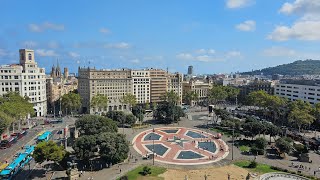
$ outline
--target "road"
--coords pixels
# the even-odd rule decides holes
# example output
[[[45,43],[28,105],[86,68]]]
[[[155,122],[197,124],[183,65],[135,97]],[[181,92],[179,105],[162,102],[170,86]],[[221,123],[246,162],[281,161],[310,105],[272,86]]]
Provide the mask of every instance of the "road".
[[[19,152],[23,146],[28,145],[36,144],[36,138],[39,133],[40,132],[44,130],[51,130],[54,135],[53,140],[57,140],[59,137],[59,135],[57,135],[58,130],[63,130],[63,128],[67,125],[73,125],[75,122],[76,118],[68,117],[69,118],[64,118],[64,122],[62,123],[52,125],[54,126],[48,125],[43,125],[42,127],[43,120],[41,120],[37,123],[41,124],[31,129],[29,129],[27,135],[20,139],[14,144],[9,148],[5,149],[0,149],[0,162],[4,162],[6,161],[11,162],[15,154]],[[20,180],[25,179],[32,173],[32,177],[34,175],[40,177],[44,175],[42,174],[46,171],[41,167],[37,167],[37,165],[33,159],[29,164],[31,164],[24,167],[21,172],[20,171],[14,179]]]

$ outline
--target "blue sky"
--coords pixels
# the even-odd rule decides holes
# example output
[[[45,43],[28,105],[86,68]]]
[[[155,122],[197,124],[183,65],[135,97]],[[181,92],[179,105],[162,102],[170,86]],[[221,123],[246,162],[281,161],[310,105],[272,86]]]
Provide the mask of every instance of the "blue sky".
[[[52,65],[59,59],[61,66],[69,68],[71,72],[76,72],[79,66],[88,66],[107,69],[116,68],[134,68],[138,69],[147,67],[160,68],[186,73],[188,65],[193,65],[196,73],[221,73],[252,70],[292,62],[299,59],[320,59],[319,49],[320,45],[320,0],[182,0],[164,0],[160,1],[140,0],[103,0],[91,1],[87,0],[49,1],[32,0],[34,1],[2,0],[0,8],[0,64],[18,63],[18,49],[23,48],[34,49],[40,66],[45,67],[48,74]]]

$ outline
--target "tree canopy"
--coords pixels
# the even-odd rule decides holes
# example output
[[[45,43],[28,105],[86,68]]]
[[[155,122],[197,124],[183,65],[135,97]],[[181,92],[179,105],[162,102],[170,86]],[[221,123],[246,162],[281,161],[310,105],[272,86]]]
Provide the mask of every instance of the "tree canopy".
[[[199,99],[199,94],[193,91],[186,91],[188,92],[184,93],[183,97],[183,101],[188,104],[191,105],[192,101],[198,101]]]
[[[41,163],[45,161],[55,161],[53,162],[58,163],[61,161],[62,161],[66,154],[66,152],[63,148],[62,146],[58,146],[55,142],[51,141],[45,142],[45,141],[37,144],[33,153],[33,157],[37,163]]]
[[[81,107],[81,99],[80,95],[72,92],[67,94],[66,94],[62,96],[62,106],[64,110],[66,109],[67,111],[72,112],[76,111],[77,110]],[[67,113],[66,111],[65,113]]]
[[[122,97],[122,98],[121,102],[125,104],[129,104],[131,107],[136,105],[137,104],[136,97],[135,95],[128,93],[126,94]]]
[[[179,104],[178,103],[180,100],[180,98],[178,94],[172,90],[170,91],[169,91],[162,95],[162,97],[160,99],[163,101],[175,104]]]
[[[178,122],[180,118],[181,117],[185,116],[184,112],[183,112],[182,108],[172,103],[166,102],[162,102],[164,103],[160,103],[157,107],[156,114],[155,112],[155,117],[162,122],[168,124],[174,122]]]
[[[95,112],[99,111],[100,112],[102,110],[106,110],[108,106],[108,97],[102,94],[98,94],[94,96],[93,96],[91,100],[90,105],[94,110]]]
[[[117,126],[115,122],[108,118],[100,116],[92,115],[85,115],[78,119],[75,124],[78,129],[79,129],[80,135],[91,135],[98,134],[104,132],[117,132]]]

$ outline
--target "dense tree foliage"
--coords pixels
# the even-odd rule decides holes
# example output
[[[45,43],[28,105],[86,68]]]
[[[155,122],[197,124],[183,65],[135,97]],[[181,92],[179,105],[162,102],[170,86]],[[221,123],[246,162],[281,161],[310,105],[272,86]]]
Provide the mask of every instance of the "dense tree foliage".
[[[41,142],[36,146],[32,156],[34,156],[33,157],[37,163],[41,163],[45,161],[53,161],[56,163],[58,163],[62,161],[66,154],[66,152],[62,146],[58,146],[55,142],[51,141],[47,141],[49,142]]]
[[[13,123],[19,122],[20,124],[20,120],[24,119],[29,115],[34,116],[35,112],[33,108],[33,104],[28,102],[28,98],[26,97],[21,97],[18,93],[14,92],[10,92],[6,94],[5,94],[1,97],[0,98],[0,134],[9,126]]]
[[[104,132],[117,132],[117,126],[115,122],[108,118],[100,116],[92,115],[85,115],[78,119],[75,124],[78,129],[79,129],[80,135],[93,135],[98,134]]]
[[[108,162],[114,163],[121,162],[126,159],[129,151],[129,147],[127,141],[126,143],[125,135],[121,134],[118,134],[106,132],[105,133],[101,133],[97,138],[97,143],[99,147],[99,152],[100,156],[106,160]]]
[[[269,75],[279,74],[286,75],[303,75],[308,74],[310,75],[315,74],[319,74],[320,70],[320,61],[318,60],[299,60],[292,63],[280,65],[275,67],[264,68],[264,69],[247,72],[242,73],[242,74],[253,75],[262,75],[260,74]]]
[[[109,101],[107,96],[100,94],[96,94],[98,95],[93,96],[90,103],[90,105],[93,109],[95,113],[96,112],[106,111],[108,106],[108,101]]]
[[[75,153],[78,158],[87,162],[92,158],[96,157],[100,157],[106,160],[107,162],[115,164],[120,162],[127,158],[129,150],[129,146],[127,140],[126,142],[125,136],[117,133],[117,127],[115,122],[108,118],[100,116],[94,115],[87,115],[81,118],[75,123],[80,132],[80,137],[76,139],[76,140],[73,146]]]
[[[132,107],[132,111],[131,109],[133,115],[138,118],[140,122],[142,121],[145,113],[146,113],[145,108],[141,105],[136,105]]]
[[[73,148],[76,154],[76,155],[79,159],[86,160],[86,161],[95,156],[98,151],[97,139],[96,135],[83,135],[76,139],[75,144],[74,142]]]
[[[167,102],[172,104],[176,104],[174,105],[178,104],[179,100],[180,102],[180,98],[178,94],[172,90],[170,91],[165,93],[161,98],[162,101]]]
[[[134,115],[130,114],[126,114],[122,111],[109,111],[108,113],[107,111],[106,117],[110,118],[111,119],[117,123],[118,125],[122,124],[121,125],[125,124],[132,125],[136,122],[136,117]]]
[[[214,85],[209,91],[208,94],[208,98],[209,102],[215,104],[219,101],[225,101],[227,99],[234,101],[237,96],[239,93],[240,92],[239,89],[229,86]]]
[[[61,99],[63,110],[67,111],[65,113],[67,114],[69,112],[74,112],[78,110],[81,106],[81,99],[80,95],[72,92],[73,93],[69,93],[62,96],[62,101]]]
[[[276,140],[276,146],[279,150],[281,153],[289,153],[291,151],[292,147],[292,143],[286,139],[284,138],[280,138]]]
[[[179,118],[185,116],[185,115],[182,109],[178,106],[172,103],[168,102],[163,102],[158,105],[157,108],[155,115],[156,119],[159,120],[164,123],[168,124],[173,122],[177,122],[181,119]]]
[[[192,101],[198,101],[199,99],[199,94],[193,91],[186,91],[188,92],[184,93],[183,98],[183,102],[187,104],[192,105]]]

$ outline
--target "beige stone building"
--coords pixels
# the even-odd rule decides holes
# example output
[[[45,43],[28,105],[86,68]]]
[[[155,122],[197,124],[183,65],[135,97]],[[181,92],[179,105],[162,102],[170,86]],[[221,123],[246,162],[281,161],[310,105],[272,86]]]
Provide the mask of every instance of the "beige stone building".
[[[173,91],[178,94],[179,98],[179,100],[178,104],[182,104],[182,99],[183,89],[183,85],[182,87],[183,83],[182,84],[183,80],[183,74],[177,73],[172,74],[168,73],[167,76],[167,91]]]
[[[191,103],[192,105],[196,105],[197,103],[201,103],[200,104],[205,102],[208,96],[209,89],[211,89],[213,82],[207,79],[190,79],[192,80],[183,82],[183,94],[188,93],[186,92],[192,91],[198,94],[199,95],[199,99],[198,102],[192,101]]]
[[[46,78],[46,88],[48,112],[49,114],[58,113],[59,109],[54,107],[58,107],[59,102],[58,102],[62,96],[71,92],[78,89],[78,79],[75,77],[69,77],[61,82],[57,81],[56,82],[53,80],[55,79],[50,76]]]
[[[179,105],[182,101],[182,82],[183,78],[182,74],[177,73],[175,74],[170,74],[163,70],[150,69],[142,70],[119,69],[113,70],[98,70],[94,68],[78,68],[79,82],[78,90],[82,100],[82,112],[87,113],[93,113],[93,108],[90,107],[90,102],[93,96],[98,94],[102,94],[107,96],[109,100],[108,107],[107,109],[100,110],[100,112],[105,112],[115,110],[129,110],[128,104],[123,104],[121,101],[125,94],[131,94],[135,95],[138,103],[160,102],[160,97],[164,95],[168,91],[172,90],[178,94],[180,98]]]
[[[122,98],[126,94],[133,94],[131,70],[127,69],[107,70],[98,70],[90,68],[79,68],[78,71],[79,78],[79,82],[78,91],[82,99],[82,112],[87,113],[93,113],[93,108],[90,108],[90,102],[93,96],[98,94],[102,94],[107,96],[109,100],[108,109],[103,109],[104,112],[114,110],[121,110],[128,109],[128,105],[121,103]]]

